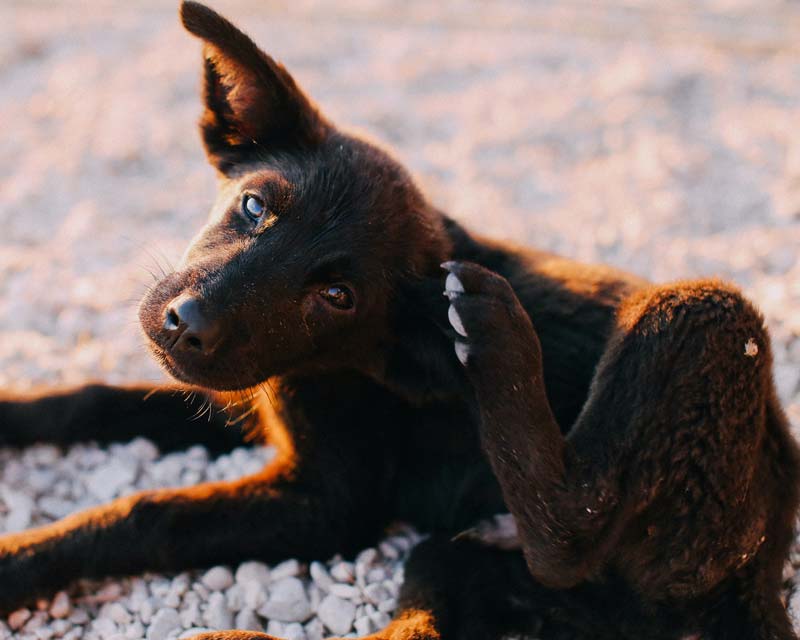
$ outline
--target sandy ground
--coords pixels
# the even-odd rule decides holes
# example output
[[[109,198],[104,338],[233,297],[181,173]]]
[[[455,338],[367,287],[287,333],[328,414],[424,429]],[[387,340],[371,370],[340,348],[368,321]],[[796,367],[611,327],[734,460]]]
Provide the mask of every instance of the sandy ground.
[[[773,334],[778,389],[796,427],[800,428],[800,9],[798,2],[727,0],[657,2],[532,2],[518,0],[391,3],[387,0],[359,0],[343,8],[335,3],[220,0],[214,4],[239,22],[272,54],[284,61],[335,121],[360,128],[393,146],[439,205],[477,230],[542,246],[582,260],[607,262],[659,281],[712,274],[737,281],[764,312]],[[174,261],[203,220],[214,191],[213,173],[204,161],[194,123],[198,115],[199,45],[178,28],[174,2],[1,2],[0,6],[0,388],[101,379],[118,382],[162,377],[141,346],[134,305],[159,263]],[[33,494],[47,492],[22,478],[1,478],[0,487]],[[62,460],[65,475],[83,473]]]

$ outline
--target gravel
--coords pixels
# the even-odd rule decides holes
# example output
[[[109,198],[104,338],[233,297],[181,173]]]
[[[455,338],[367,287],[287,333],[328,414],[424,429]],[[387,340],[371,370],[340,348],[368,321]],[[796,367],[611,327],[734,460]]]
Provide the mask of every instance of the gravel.
[[[736,280],[763,311],[773,334],[776,384],[795,428],[800,428],[800,105],[800,4],[779,0],[679,0],[666,4],[632,1],[533,3],[517,0],[396,3],[386,0],[285,3],[219,0],[215,3],[285,62],[334,120],[358,126],[395,146],[436,202],[473,228],[589,261],[607,262],[659,281],[710,274]],[[91,378],[121,382],[164,379],[145,351],[136,328],[135,305],[153,272],[175,260],[200,224],[213,198],[214,179],[195,134],[200,45],[179,30],[172,3],[104,1],[88,11],[72,0],[0,3],[0,123],[0,177],[0,388],[79,383]],[[170,576],[150,575],[81,585],[0,622],[0,638],[173,638],[216,626],[258,627],[280,637],[311,640],[335,633],[368,633],[384,625],[395,607],[403,560],[419,536],[401,527],[357,558],[321,558],[310,567],[291,559],[273,567],[251,562]],[[112,447],[77,446],[63,452],[43,444],[17,454],[0,450],[0,532],[21,530],[139,489],[229,478],[257,469],[271,456],[269,449],[242,449],[212,461],[202,447],[164,456],[142,439]],[[800,560],[798,547],[785,571],[789,587]],[[787,593],[800,631],[800,595]]]
[[[378,548],[363,551],[352,562],[336,557],[309,566],[291,559],[271,567],[252,560],[233,567],[217,566],[205,571],[186,572],[173,576],[146,576],[117,581],[84,582],[39,603],[36,610],[20,609],[0,623],[0,638],[42,639],[52,631],[52,636],[107,640],[164,640],[181,636],[190,630],[239,628],[261,630],[271,627],[281,637],[314,640],[329,634],[345,635],[353,631],[356,620],[360,629],[375,628],[387,620],[402,580],[402,561],[419,536],[409,528],[398,527]],[[102,502],[108,494],[93,492],[93,480],[112,465],[126,469],[125,493],[165,485],[186,485],[186,469],[198,469],[198,481],[232,479],[261,468],[274,453],[268,448],[241,448],[210,461],[199,447],[160,457],[151,443],[139,438],[127,444],[113,445],[104,450],[92,445],[79,445],[61,454],[53,447],[37,446],[18,453],[0,449],[0,484],[6,489],[0,507],[0,532],[9,530],[8,522],[20,523],[16,510],[22,510],[30,526],[53,521],[44,499],[55,493],[74,509]],[[30,478],[41,478],[38,490],[31,487]],[[199,458],[205,461],[201,467],[195,464]]]

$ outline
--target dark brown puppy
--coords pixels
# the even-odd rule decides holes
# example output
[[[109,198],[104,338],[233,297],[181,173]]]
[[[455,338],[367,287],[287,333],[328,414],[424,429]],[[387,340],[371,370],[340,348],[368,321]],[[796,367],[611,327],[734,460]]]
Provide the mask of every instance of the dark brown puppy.
[[[244,480],[137,494],[28,532],[0,537],[0,609],[7,611],[81,577],[177,570],[249,559],[320,558],[372,544],[390,520],[405,519],[432,534],[409,559],[396,621],[373,637],[385,640],[488,639],[518,632],[544,638],[677,638],[696,631],[710,638],[794,638],[778,593],[797,503],[798,452],[773,390],[769,341],[760,316],[738,292],[718,282],[702,282],[656,287],[630,276],[476,238],[431,206],[394,159],[373,145],[339,131],[323,117],[284,69],[223,18],[199,4],[182,5],[183,24],[205,42],[205,111],[200,125],[210,160],[220,173],[221,190],[210,221],[177,270],[157,285],[141,305],[141,321],[154,352],[175,378],[218,392],[253,388],[269,380],[276,396],[241,416],[249,432],[274,442],[281,454],[265,470]],[[241,437],[217,414],[211,425],[191,419],[197,409],[169,390],[92,387],[0,401],[0,443],[17,447],[44,440],[64,444],[90,439],[106,442],[145,434],[167,450],[200,441],[217,451],[232,447]],[[517,519],[521,551],[496,548],[464,532],[486,517],[509,510]],[[211,634],[228,640],[267,637],[250,631]]]

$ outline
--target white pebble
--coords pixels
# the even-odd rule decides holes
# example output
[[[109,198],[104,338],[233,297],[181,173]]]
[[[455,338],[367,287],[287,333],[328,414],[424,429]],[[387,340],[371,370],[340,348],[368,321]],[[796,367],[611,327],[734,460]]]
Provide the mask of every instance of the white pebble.
[[[330,588],[329,592],[339,597],[356,602],[361,602],[361,594],[359,589],[353,585],[340,583],[334,583]]]
[[[118,602],[105,604],[101,609],[99,615],[110,619],[117,624],[126,625],[130,623],[132,619],[130,613],[123,605]]]
[[[91,473],[86,481],[87,489],[100,500],[107,501],[118,495],[121,491],[135,480],[137,472],[137,468],[135,464],[118,459],[97,468]]]
[[[324,625],[319,619],[315,617],[304,626],[307,640],[323,640],[325,633]]]
[[[256,582],[249,581],[244,583],[243,590],[243,598],[244,606],[254,609],[257,609],[267,602],[267,592],[265,586]]]
[[[267,626],[266,631],[268,635],[279,637],[283,637],[284,633],[285,625],[277,620],[270,620]]]
[[[92,631],[98,634],[102,640],[110,640],[110,638],[118,633],[117,625],[111,620],[107,618],[98,618],[92,621],[91,626]]]
[[[8,624],[12,630],[19,630],[30,619],[32,614],[30,610],[26,608],[22,608],[11,613],[7,618]]]
[[[153,617],[152,621],[147,631],[146,640],[165,640],[170,633],[175,630],[181,628],[181,622],[178,613],[172,609],[160,609]]]
[[[354,582],[355,576],[353,563],[348,562],[337,562],[330,570],[330,575],[338,582],[346,582],[350,583]]]
[[[66,592],[60,590],[53,599],[53,600],[49,610],[51,616],[56,619],[65,618],[70,615],[72,608],[69,596]]]
[[[296,559],[290,559],[279,564],[271,570],[271,579],[277,581],[284,578],[298,576],[301,572],[301,565]]]
[[[259,608],[258,613],[271,620],[275,619],[284,622],[302,622],[309,618],[312,612],[303,584],[298,578],[288,577],[273,584],[270,590],[270,595],[266,604]]]
[[[358,636],[365,636],[373,632],[374,628],[372,622],[368,616],[363,616],[358,618],[354,620],[353,626]]]
[[[324,565],[319,562],[312,562],[309,568],[310,575],[313,581],[318,587],[324,591],[328,591],[334,582],[327,570],[325,569]]]
[[[252,609],[243,609],[236,614],[234,627],[238,630],[248,630],[261,631],[263,630],[263,626],[260,620],[256,614]]]
[[[285,628],[283,633],[284,633],[285,640],[306,640],[306,636],[305,631],[302,625],[298,623],[289,623]]]
[[[233,585],[234,579],[232,572],[226,567],[218,566],[210,569],[202,576],[201,581],[206,587],[212,591],[221,591],[226,589]]]
[[[342,599],[334,595],[328,595],[321,603],[317,612],[318,616],[328,629],[334,633],[339,635],[343,635],[349,632],[352,626],[355,617],[356,607],[351,602]]]
[[[220,592],[216,592],[210,595],[208,606],[204,614],[204,619],[208,627],[222,630],[231,628],[233,625],[233,617],[228,607],[224,596]]]
[[[270,581],[270,572],[268,567],[263,563],[255,561],[251,561],[240,564],[236,571],[235,578],[236,582],[240,584],[244,584],[252,582],[262,585],[268,585]]]

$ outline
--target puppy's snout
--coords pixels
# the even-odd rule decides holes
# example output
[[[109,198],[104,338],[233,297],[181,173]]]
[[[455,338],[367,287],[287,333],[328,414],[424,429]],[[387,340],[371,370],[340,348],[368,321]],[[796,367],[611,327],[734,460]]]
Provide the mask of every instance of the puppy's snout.
[[[169,340],[169,350],[177,351],[199,352],[207,355],[212,353],[219,341],[220,333],[219,323],[211,320],[203,311],[199,299],[190,294],[182,294],[166,306],[163,327],[168,334]]]

